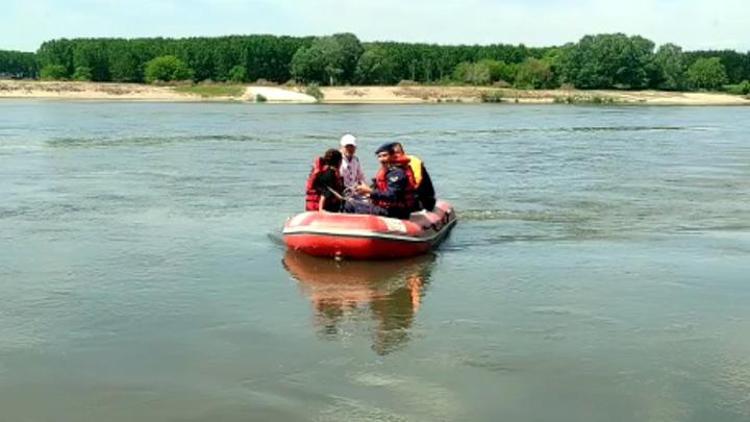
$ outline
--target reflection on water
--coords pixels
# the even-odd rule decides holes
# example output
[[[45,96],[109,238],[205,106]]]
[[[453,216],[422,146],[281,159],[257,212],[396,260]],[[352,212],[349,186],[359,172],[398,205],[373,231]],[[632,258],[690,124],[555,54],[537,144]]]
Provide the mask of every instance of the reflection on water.
[[[335,339],[349,334],[349,329],[366,331],[368,322],[373,324],[373,350],[380,355],[388,354],[402,346],[409,340],[411,328],[426,290],[434,260],[433,254],[405,260],[369,262],[355,261],[337,261],[313,257],[288,251],[283,259],[284,268],[300,283],[301,290],[310,299],[315,313],[314,324],[319,333],[324,337]]]

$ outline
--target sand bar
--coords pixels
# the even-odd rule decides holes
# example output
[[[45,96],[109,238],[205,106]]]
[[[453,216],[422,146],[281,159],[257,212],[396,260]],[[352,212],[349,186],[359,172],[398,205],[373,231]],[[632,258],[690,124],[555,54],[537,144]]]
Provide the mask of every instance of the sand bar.
[[[410,104],[433,103],[479,103],[490,97],[499,102],[515,104],[576,103],[663,105],[750,105],[750,98],[720,93],[686,92],[594,90],[589,91],[575,90],[521,90],[505,88],[452,86],[350,86],[346,87],[320,87],[324,96],[321,103],[332,104]],[[260,94],[268,103],[295,103],[304,104],[316,102],[314,98],[304,93],[304,87],[268,86],[248,85],[242,94],[237,96],[205,96],[175,91],[173,87],[139,84],[55,81],[28,81],[0,80],[0,98],[56,99],[65,100],[112,100],[177,102],[186,101],[237,101],[256,102]]]

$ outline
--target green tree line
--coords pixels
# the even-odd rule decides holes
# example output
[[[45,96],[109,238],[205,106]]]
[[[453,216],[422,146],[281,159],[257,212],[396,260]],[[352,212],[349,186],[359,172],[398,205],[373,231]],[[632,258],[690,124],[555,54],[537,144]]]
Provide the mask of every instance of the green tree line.
[[[35,53],[4,50],[0,50],[0,76],[23,78],[36,78],[38,75],[38,70],[36,57]]]
[[[224,81],[231,79],[233,69],[242,68],[245,73],[241,76],[243,80],[265,79],[280,82],[291,78],[289,63],[299,48],[310,45],[314,38],[259,35],[208,38],[202,37],[178,39],[158,38],[123,39],[61,39],[44,42],[35,54],[41,70],[53,66],[57,67],[55,76],[72,79],[78,69],[90,74],[93,81],[146,82],[146,64],[156,58],[173,55],[186,65],[192,73],[190,78],[199,81],[205,80]]]
[[[354,34],[344,33],[320,37],[299,37],[260,35],[218,37],[114,39],[60,39],[44,42],[35,54],[0,51],[0,75],[32,78],[130,82],[147,82],[167,80],[220,81],[250,82],[261,79],[282,84],[289,81],[327,85],[382,85],[410,81],[429,84],[461,84],[510,86],[535,89],[568,86],[583,89],[619,89],[712,90],[733,87],[742,91],[750,78],[750,52],[742,53],[730,50],[685,52],[675,44],[656,45],[646,38],[621,34],[587,35],[577,42],[555,47],[534,48],[508,44],[450,46],[430,44],[387,42],[362,43]]]

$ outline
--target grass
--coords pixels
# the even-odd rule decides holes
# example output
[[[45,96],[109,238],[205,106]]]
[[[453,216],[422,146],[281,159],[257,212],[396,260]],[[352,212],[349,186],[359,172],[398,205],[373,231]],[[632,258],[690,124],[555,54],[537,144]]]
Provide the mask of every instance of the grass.
[[[245,91],[245,86],[238,84],[222,84],[214,83],[212,84],[198,84],[177,86],[173,87],[173,91],[180,93],[198,95],[204,98],[213,97],[239,97],[243,95]]]

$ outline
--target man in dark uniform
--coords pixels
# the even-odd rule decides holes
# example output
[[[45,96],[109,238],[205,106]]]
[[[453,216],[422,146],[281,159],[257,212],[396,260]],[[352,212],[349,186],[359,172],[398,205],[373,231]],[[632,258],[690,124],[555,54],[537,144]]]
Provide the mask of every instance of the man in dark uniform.
[[[416,207],[416,195],[415,188],[410,181],[408,175],[408,160],[402,160],[402,156],[395,155],[392,142],[383,145],[376,150],[377,157],[382,166],[376,177],[373,188],[362,184],[356,187],[356,192],[361,195],[369,195],[372,202],[369,210],[360,209],[356,211],[379,215],[386,215],[393,218],[408,219],[411,213]]]

